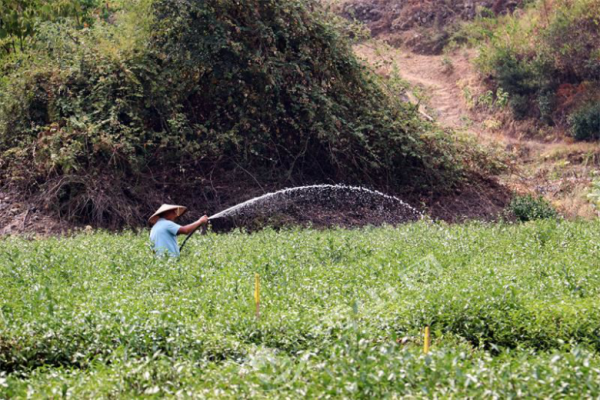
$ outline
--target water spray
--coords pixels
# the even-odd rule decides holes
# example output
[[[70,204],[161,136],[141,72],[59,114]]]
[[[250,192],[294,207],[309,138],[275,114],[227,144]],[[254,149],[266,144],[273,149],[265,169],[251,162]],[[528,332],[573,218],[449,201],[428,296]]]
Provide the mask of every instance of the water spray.
[[[239,215],[247,210],[251,210],[260,207],[261,211],[265,209],[272,211],[276,211],[281,205],[296,201],[297,199],[314,200],[321,196],[327,195],[330,201],[336,197],[342,198],[345,197],[363,201],[366,199],[371,200],[375,198],[381,201],[386,201],[402,208],[408,219],[417,220],[423,217],[422,213],[397,197],[366,188],[342,185],[320,184],[316,185],[303,186],[284,189],[259,196],[238,204],[217,213],[209,217],[209,221],[220,218]],[[186,238],[183,242],[180,248],[180,252],[190,238],[200,227],[196,227]]]

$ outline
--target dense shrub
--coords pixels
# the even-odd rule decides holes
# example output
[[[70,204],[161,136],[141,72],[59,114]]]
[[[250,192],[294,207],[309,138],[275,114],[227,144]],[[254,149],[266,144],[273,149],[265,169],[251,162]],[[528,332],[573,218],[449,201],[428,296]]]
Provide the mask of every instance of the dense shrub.
[[[78,30],[61,23],[43,23],[27,56],[14,63],[11,75],[0,88],[0,149],[4,171],[13,182],[40,196],[48,206],[67,218],[116,224],[134,223],[157,202],[147,194],[167,180],[172,185],[239,170],[247,172],[257,181],[282,183],[331,180],[372,185],[397,190],[401,188],[451,187],[483,164],[476,159],[480,154],[419,120],[418,111],[389,94],[381,80],[354,57],[351,47],[316,1],[290,0],[271,2],[141,0],[128,4],[105,21],[99,19],[91,29]]]
[[[574,138],[578,140],[595,140],[600,139],[600,102],[596,102],[587,105],[577,110],[570,116],[569,121],[571,128],[571,133]]]
[[[31,43],[35,41],[41,24],[51,21],[65,23],[77,29],[81,29],[90,26],[99,18],[106,18],[109,14],[111,3],[98,0],[62,0],[58,1],[38,0],[2,0],[0,4],[0,72],[6,57],[27,51]],[[110,2],[115,6],[124,0],[117,0]]]
[[[558,217],[558,214],[552,205],[541,196],[537,197],[530,195],[526,195],[522,196],[518,195],[514,197],[509,206],[510,213],[515,216],[518,221],[524,222],[541,219],[554,219]]]

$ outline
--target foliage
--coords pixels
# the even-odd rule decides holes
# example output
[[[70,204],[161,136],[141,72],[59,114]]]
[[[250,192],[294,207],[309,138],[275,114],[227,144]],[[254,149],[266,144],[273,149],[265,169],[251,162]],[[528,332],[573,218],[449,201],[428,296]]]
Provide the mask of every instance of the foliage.
[[[225,175],[238,170],[249,171],[257,181],[279,184],[292,182],[325,181],[366,184],[393,189],[451,188],[472,175],[473,160],[460,153],[461,143],[421,121],[417,109],[389,95],[384,82],[356,59],[348,42],[316,1],[208,1],[140,0],[125,3],[107,18],[99,18],[90,29],[77,29],[66,23],[49,21],[40,25],[27,53],[10,64],[11,73],[0,82],[0,148],[3,170],[11,182],[43,199],[47,208],[68,219],[114,226],[139,223],[156,202],[147,195],[162,176],[174,186],[218,172]]]
[[[461,46],[477,46],[483,41],[492,37],[494,31],[498,26],[502,19],[491,15],[483,14],[478,16],[472,21],[462,21],[454,26],[454,29],[449,39],[446,49],[453,50]]]
[[[573,137],[578,140],[595,140],[600,139],[600,102],[597,102],[588,104],[578,109],[570,116],[569,121],[571,128],[571,132]]]
[[[600,316],[600,273],[596,267],[600,251],[600,223],[545,220],[522,225],[453,225],[421,223],[394,228],[266,231],[255,234],[208,235],[195,237],[179,261],[156,260],[147,246],[147,232],[119,234],[98,233],[32,241],[19,238],[2,238],[0,265],[0,398],[71,396],[77,398],[160,396],[199,397],[383,397],[388,396],[465,398],[534,396],[581,398],[600,394],[598,323]],[[261,275],[261,316],[255,319],[253,289],[255,272]],[[430,324],[433,337],[432,353],[422,356],[421,331]]]
[[[17,52],[17,44],[20,52],[24,51],[31,40],[35,40],[39,24],[43,22],[54,21],[72,21],[76,27],[82,28],[90,25],[94,20],[92,13],[105,14],[109,6],[98,0],[15,0],[1,0],[0,5],[0,47],[5,53],[0,56],[13,52]]]
[[[482,72],[492,75],[495,84],[510,95],[510,104],[516,119],[536,117],[548,124],[565,123],[569,117],[581,104],[581,99],[569,97],[561,97],[556,95],[564,85],[587,86],[590,95],[594,93],[592,82],[600,82],[600,29],[600,4],[595,0],[561,0],[553,2],[541,1],[532,3],[524,12],[490,21],[474,23],[472,29],[480,28],[486,33],[478,35],[476,41],[480,46],[479,66]],[[583,99],[587,96],[578,96]]]
[[[509,210],[519,221],[524,222],[542,219],[554,219],[558,218],[558,213],[542,196],[536,197],[529,194],[527,195],[518,195],[513,198],[509,206]]]

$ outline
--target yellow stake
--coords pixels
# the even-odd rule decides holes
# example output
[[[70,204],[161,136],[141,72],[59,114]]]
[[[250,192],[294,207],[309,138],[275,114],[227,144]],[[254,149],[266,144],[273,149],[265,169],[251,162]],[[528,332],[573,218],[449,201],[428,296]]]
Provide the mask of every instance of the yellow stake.
[[[425,327],[424,338],[424,353],[427,354],[428,354],[430,347],[430,327],[428,326]]]
[[[260,278],[258,273],[256,273],[255,276],[255,285],[254,296],[256,308],[256,317],[260,316],[259,315],[260,309]]]

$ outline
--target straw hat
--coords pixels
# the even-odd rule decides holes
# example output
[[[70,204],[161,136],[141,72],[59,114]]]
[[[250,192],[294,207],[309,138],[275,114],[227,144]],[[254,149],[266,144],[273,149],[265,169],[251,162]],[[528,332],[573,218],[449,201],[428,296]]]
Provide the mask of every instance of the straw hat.
[[[184,214],[187,210],[187,208],[183,206],[163,204],[149,219],[150,224],[154,225],[158,220],[162,214],[168,211],[175,210],[177,211],[177,217],[179,217]]]

